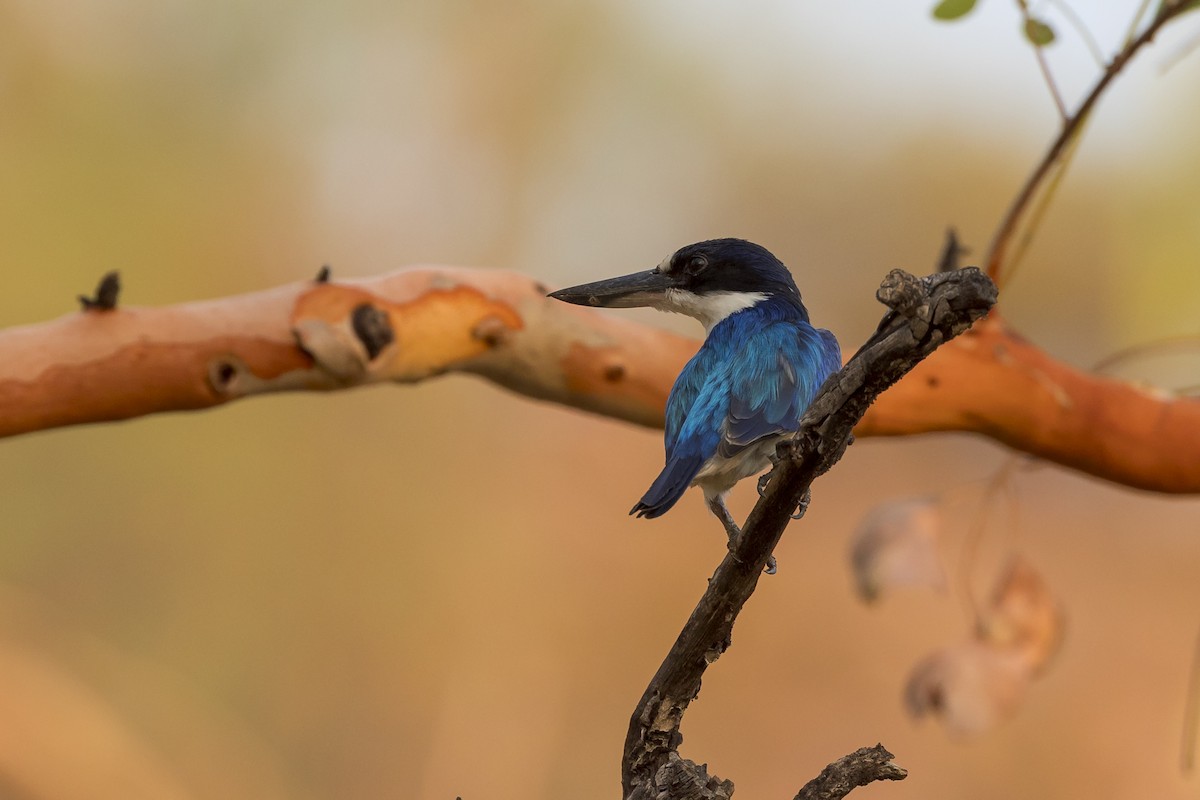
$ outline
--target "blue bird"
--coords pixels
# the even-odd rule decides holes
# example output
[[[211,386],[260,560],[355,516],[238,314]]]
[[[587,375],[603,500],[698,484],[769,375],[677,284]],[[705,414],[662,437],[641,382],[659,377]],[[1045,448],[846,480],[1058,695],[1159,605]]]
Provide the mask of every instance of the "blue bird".
[[[700,486],[709,509],[722,521],[732,546],[740,532],[726,505],[726,496],[738,481],[761,472],[771,464],[778,441],[797,430],[799,420],[827,376],[841,368],[840,347],[832,333],[812,326],[798,289],[788,269],[766,249],[743,239],[725,238],[690,244],[669,255],[656,269],[567,288],[548,296],[579,305],[614,307],[647,306],[691,316],[704,324],[707,335],[703,345],[678,376],[667,400],[665,430],[665,467],[630,513],[653,519],[667,512],[691,485]],[[774,572],[773,557],[767,571]]]

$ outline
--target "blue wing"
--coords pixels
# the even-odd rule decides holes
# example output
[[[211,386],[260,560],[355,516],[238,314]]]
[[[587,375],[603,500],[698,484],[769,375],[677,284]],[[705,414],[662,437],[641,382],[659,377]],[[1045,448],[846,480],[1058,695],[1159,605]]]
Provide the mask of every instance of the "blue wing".
[[[766,346],[757,357],[747,359],[735,367],[728,414],[725,418],[717,453],[729,459],[764,438],[796,431],[800,419],[826,378],[841,367],[840,349],[831,332],[804,324],[796,326],[776,324],[765,332]]]
[[[827,376],[841,367],[840,350],[832,334],[803,322],[755,319],[752,315],[737,315],[715,327],[698,354],[687,364],[674,385],[668,400],[665,439],[667,464],[630,514],[652,518],[662,515],[676,503],[705,464],[714,454],[731,457],[763,438],[796,430],[800,417]]]

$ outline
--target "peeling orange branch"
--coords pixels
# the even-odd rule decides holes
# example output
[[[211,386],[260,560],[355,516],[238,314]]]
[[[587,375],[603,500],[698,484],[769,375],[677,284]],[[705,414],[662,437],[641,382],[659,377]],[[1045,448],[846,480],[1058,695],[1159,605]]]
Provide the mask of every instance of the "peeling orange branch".
[[[156,412],[205,408],[250,395],[289,390],[329,390],[383,381],[414,382],[451,370],[479,374],[515,391],[650,426],[659,425],[671,378],[698,346],[688,339],[545,299],[545,288],[528,277],[508,272],[435,267],[403,270],[369,279],[332,283],[308,282],[235,297],[156,308],[122,307],[73,313],[50,322],[0,330],[0,437],[74,424],[126,419]],[[372,354],[364,326],[384,326],[387,337]]]
[[[1195,493],[1200,491],[1200,400],[1082,371],[1056,360],[1009,328],[996,313],[942,349],[881,398],[860,427],[863,435],[905,435],[934,431],[968,431],[982,434],[1020,451],[1130,487],[1169,493]]]
[[[661,426],[666,396],[676,375],[699,342],[613,315],[546,300],[546,288],[520,273],[425,266],[347,282],[295,284],[253,294],[165,307],[80,311],[50,322],[0,331],[0,437],[80,423],[125,419],[158,412],[211,407],[245,396],[285,390],[328,390],[379,382],[413,383],[448,371],[479,375],[518,393],[649,426]],[[939,350],[878,400],[858,427],[858,435],[906,435],[936,431],[968,431],[982,434],[1016,449],[1127,486],[1169,493],[1200,493],[1200,402],[1082,372],[1055,360],[1017,335],[995,315]]]

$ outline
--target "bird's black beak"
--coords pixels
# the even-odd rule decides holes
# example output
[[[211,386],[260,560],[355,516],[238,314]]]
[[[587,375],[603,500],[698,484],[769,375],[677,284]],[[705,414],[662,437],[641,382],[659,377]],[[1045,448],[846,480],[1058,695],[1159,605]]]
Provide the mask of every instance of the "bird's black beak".
[[[580,285],[559,290],[548,295],[552,298],[579,305],[610,307],[634,307],[655,305],[661,301],[666,290],[676,285],[672,278],[656,269]]]

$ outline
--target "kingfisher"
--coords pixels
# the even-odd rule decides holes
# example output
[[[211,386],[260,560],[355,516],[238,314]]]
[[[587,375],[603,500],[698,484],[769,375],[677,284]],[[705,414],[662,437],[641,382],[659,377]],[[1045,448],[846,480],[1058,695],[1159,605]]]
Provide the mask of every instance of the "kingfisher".
[[[764,471],[772,462],[778,442],[798,430],[799,420],[827,377],[842,367],[839,343],[830,331],[813,327],[791,273],[777,257],[760,245],[733,237],[698,242],[678,249],[653,269],[551,292],[550,297],[578,305],[612,307],[649,307],[690,316],[702,323],[707,335],[697,354],[684,366],[669,394],[665,414],[665,466],[629,514],[653,519],[670,510],[691,485],[700,487],[709,510],[723,523],[731,548],[741,534],[725,503],[736,482]],[[773,556],[766,571],[775,572]]]

